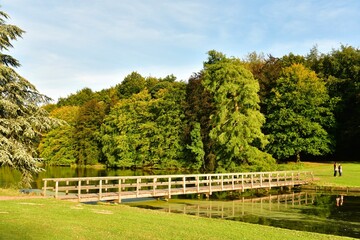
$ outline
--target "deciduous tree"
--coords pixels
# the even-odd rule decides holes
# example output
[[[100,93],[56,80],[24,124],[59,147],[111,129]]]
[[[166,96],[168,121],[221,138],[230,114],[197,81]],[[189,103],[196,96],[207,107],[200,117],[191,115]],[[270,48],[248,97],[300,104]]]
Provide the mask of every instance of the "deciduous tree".
[[[260,113],[259,98],[258,94],[259,88],[259,84],[253,77],[250,71],[245,68],[239,59],[233,58],[227,58],[224,54],[214,51],[210,51],[208,60],[204,65],[204,79],[203,84],[207,90],[213,94],[216,111],[210,116],[213,127],[210,133],[210,137],[215,141],[216,145],[215,149],[219,167],[225,169],[234,169],[240,166],[249,165],[255,168],[260,169],[268,168],[275,162],[271,157],[258,149],[265,146],[267,142],[265,135],[261,132],[261,128],[265,121],[265,117]]]
[[[300,64],[295,64],[284,69],[281,77],[277,80],[270,96],[267,100],[267,121],[265,127],[266,132],[270,137],[270,143],[267,147],[268,151],[274,156],[279,159],[285,159],[295,157],[299,160],[301,154],[307,154],[317,156],[327,154],[332,152],[334,144],[333,139],[328,130],[334,127],[335,121],[332,111],[334,105],[330,100],[324,81],[318,78],[316,73],[306,68]]]

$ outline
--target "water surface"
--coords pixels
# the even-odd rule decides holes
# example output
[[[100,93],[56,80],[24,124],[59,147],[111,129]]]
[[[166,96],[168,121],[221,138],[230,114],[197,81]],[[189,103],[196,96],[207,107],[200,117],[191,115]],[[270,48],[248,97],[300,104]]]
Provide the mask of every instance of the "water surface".
[[[305,192],[293,193],[275,195],[271,195],[259,198],[249,197],[242,197],[238,200],[228,201],[204,200],[182,199],[171,199],[168,201],[152,201],[127,203],[128,205],[152,209],[161,211],[193,215],[210,218],[220,218],[226,220],[240,221],[271,226],[303,231],[317,232],[320,233],[360,238],[360,196],[353,196],[350,194],[338,194],[334,195],[325,193]]]

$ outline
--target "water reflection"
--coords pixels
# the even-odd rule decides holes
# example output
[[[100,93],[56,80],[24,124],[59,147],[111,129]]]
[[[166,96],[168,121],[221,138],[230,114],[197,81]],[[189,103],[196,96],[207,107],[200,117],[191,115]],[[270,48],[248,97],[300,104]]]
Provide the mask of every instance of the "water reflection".
[[[240,221],[304,231],[309,231],[322,233],[360,238],[360,196],[352,196],[349,194],[332,195],[313,192],[296,192],[287,194],[271,195],[254,198],[245,197],[232,201],[207,201],[183,199],[170,199],[168,202],[164,201],[151,201],[139,203],[129,203],[129,205],[134,206],[155,209],[162,211],[200,216],[200,217],[219,218],[230,220]]]
[[[337,197],[336,200],[336,206],[338,206],[338,207],[343,205],[344,200],[344,196],[342,195],[341,195]]]

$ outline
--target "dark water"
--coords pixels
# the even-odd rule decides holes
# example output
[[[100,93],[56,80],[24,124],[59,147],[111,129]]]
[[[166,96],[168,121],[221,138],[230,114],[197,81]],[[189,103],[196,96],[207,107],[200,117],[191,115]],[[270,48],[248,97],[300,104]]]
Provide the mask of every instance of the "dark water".
[[[360,238],[360,196],[353,196],[349,193],[346,195],[309,192],[294,193],[277,195],[271,195],[259,198],[244,197],[237,200],[229,201],[182,199],[171,199],[168,201],[151,201],[132,203],[128,203],[128,205],[175,213],[194,215],[202,217],[215,218],[253,223],[296,230],[322,233],[327,234]]]

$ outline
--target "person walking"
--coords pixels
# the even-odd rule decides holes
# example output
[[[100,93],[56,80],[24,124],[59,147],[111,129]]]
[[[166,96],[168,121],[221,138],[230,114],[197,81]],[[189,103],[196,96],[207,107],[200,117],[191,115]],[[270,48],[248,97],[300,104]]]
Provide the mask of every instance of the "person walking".
[[[336,177],[338,168],[337,169],[337,165],[335,161],[334,164],[334,177]]]
[[[342,166],[340,163],[338,166],[338,170],[339,176],[342,176]]]

